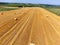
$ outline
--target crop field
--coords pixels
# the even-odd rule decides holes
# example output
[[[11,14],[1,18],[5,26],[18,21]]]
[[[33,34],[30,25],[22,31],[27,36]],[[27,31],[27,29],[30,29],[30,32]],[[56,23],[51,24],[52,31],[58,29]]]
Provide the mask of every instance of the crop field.
[[[0,7],[0,11],[5,11],[14,10],[18,8],[4,8]]]
[[[60,17],[53,13],[48,11],[45,9],[38,7],[26,7],[24,8],[23,8],[15,10],[8,11],[0,12],[0,45],[29,45],[30,43],[34,44],[33,43],[36,45],[60,45]]]
[[[54,7],[48,8],[48,7],[44,9],[50,10],[49,11],[54,13],[58,15],[59,17],[60,15],[60,8],[55,7],[54,9]]]

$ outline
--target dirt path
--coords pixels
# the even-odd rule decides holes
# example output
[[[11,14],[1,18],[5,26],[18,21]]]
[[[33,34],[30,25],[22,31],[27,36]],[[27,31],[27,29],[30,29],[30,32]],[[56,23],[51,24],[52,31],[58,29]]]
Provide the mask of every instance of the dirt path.
[[[28,8],[24,8],[16,10],[3,12],[0,12],[0,45],[30,45],[30,43],[34,43],[36,45],[60,45],[60,18],[56,15],[42,8],[35,7],[34,9],[34,7],[30,8],[26,7]]]

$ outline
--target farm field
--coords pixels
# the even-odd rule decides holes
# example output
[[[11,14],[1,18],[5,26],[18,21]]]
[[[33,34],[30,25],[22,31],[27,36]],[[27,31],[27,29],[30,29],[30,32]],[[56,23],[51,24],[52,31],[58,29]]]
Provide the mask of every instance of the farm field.
[[[0,11],[6,11],[15,10],[19,8],[14,8],[10,7],[12,8],[8,7],[0,7]]]
[[[0,11],[7,11],[14,10],[18,9],[18,7],[6,6],[8,5],[4,6],[0,4]]]
[[[60,45],[60,17],[53,13],[48,11],[43,8],[37,7],[27,7],[19,9],[15,10],[7,11],[0,12],[0,45],[29,45],[30,43],[34,43],[36,45]]]
[[[45,9],[49,10],[49,11],[54,13],[58,15],[59,17],[60,15],[60,8],[54,7],[56,8],[52,7],[48,8],[49,7],[45,8]]]
[[[0,3],[0,11],[5,11],[14,10],[18,8],[27,7],[42,7],[50,11],[51,12],[52,12],[58,15],[59,17],[60,15],[60,6],[53,5],[43,4],[31,4],[27,3],[29,4],[21,3]]]

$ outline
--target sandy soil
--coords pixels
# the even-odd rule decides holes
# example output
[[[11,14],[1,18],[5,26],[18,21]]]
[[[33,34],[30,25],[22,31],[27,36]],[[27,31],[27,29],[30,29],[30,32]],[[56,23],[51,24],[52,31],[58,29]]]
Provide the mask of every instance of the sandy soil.
[[[0,12],[0,45],[30,45],[30,43],[34,43],[36,45],[60,45],[60,17],[55,14],[52,13],[42,8],[34,7],[31,8],[27,7],[26,8],[22,8],[17,10],[8,11],[4,12],[6,11],[2,12]]]

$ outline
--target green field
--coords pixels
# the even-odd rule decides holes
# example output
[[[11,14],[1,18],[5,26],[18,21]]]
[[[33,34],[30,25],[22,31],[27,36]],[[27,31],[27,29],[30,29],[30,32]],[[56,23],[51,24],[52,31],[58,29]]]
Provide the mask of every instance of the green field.
[[[14,10],[18,8],[0,8],[0,11],[5,11]]]
[[[60,15],[60,8],[56,8],[52,7],[54,8],[47,8],[49,7],[45,8],[49,11],[54,13],[58,15],[59,17]]]

